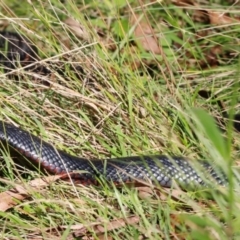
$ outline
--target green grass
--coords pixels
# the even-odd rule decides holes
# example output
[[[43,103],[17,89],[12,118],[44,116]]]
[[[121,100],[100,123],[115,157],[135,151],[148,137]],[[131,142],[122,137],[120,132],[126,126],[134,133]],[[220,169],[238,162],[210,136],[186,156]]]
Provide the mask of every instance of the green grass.
[[[192,160],[205,159],[221,168],[229,178],[230,184],[228,188],[198,189],[186,192],[180,190],[156,189],[147,194],[141,189],[124,187],[119,189],[107,184],[98,187],[92,186],[75,186],[66,182],[53,183],[47,188],[40,190],[28,187],[29,197],[6,212],[0,212],[0,226],[1,238],[12,239],[30,238],[33,234],[47,239],[57,236],[66,239],[78,229],[85,228],[88,236],[105,239],[110,236],[114,239],[239,239],[240,210],[239,205],[239,189],[232,172],[232,166],[237,165],[239,156],[239,134],[233,131],[231,124],[227,125],[227,131],[224,135],[213,125],[213,120],[206,112],[219,118],[219,110],[213,99],[206,101],[199,97],[197,93],[199,89],[208,89],[218,93],[218,98],[224,101],[229,111],[233,113],[238,111],[239,72],[238,47],[239,25],[220,27],[195,22],[185,10],[170,4],[151,3],[141,6],[132,1],[74,1],[63,4],[56,0],[46,1],[23,2],[1,3],[1,18],[9,20],[8,30],[14,30],[22,33],[38,46],[42,62],[46,62],[51,69],[56,61],[63,63],[65,69],[64,76],[56,73],[54,77],[49,77],[50,87],[35,79],[30,72],[20,70],[21,74],[19,81],[10,80],[6,74],[1,74],[0,83],[0,118],[18,125],[69,153],[91,159],[134,155],[161,154],[186,156]],[[128,18],[132,13],[141,14],[155,27],[156,36],[160,36],[164,56],[155,56],[138,47],[133,50],[133,26],[129,24]],[[204,52],[210,50],[216,44],[235,52],[237,57],[231,58],[222,57],[220,66],[201,69],[198,62],[206,60]],[[4,178],[9,180],[9,184],[0,184],[0,192],[6,191],[17,183],[27,182],[40,174],[31,171],[26,180],[13,173],[10,160],[5,156],[5,167]],[[77,19],[87,30],[90,36],[89,41],[78,39],[62,22],[69,16]],[[118,219],[126,219],[134,216],[138,219],[137,223],[130,224],[110,230],[110,224]],[[84,69],[85,73],[81,80],[70,67],[80,65]],[[196,31],[209,29],[209,33],[199,41],[193,38]],[[227,8],[216,3],[211,5],[201,5],[207,9],[226,10]],[[103,39],[111,39],[117,47],[111,52]],[[137,61],[141,64],[134,72],[130,66]],[[146,61],[155,66],[150,71],[146,71]],[[103,38],[96,34],[96,28],[101,28]],[[181,43],[179,49],[173,49],[173,42]],[[179,30],[184,33],[182,39],[178,35]],[[239,14],[239,9],[236,5],[235,14]]]

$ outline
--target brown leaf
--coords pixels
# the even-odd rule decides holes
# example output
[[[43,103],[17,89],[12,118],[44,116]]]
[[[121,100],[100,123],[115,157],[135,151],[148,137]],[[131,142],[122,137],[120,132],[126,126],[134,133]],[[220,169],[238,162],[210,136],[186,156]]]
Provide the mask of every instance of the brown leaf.
[[[82,25],[76,20],[70,17],[69,18],[65,20],[65,24],[68,25],[72,32],[79,38],[83,40],[89,40],[90,36],[85,27]]]
[[[230,17],[225,14],[218,12],[216,12],[208,11],[209,19],[210,19],[210,23],[214,25],[225,25],[235,23],[240,21],[236,19]]]
[[[94,226],[90,227],[91,226],[85,227],[84,228],[81,224],[79,225],[80,227],[77,232],[76,228],[75,227],[74,237],[78,237],[83,236],[89,231],[86,229],[92,228],[93,231],[98,235],[106,232],[106,230],[108,231],[112,231],[126,226],[127,225],[133,225],[137,224],[140,220],[141,219],[137,216],[130,216],[132,217],[125,218],[121,218],[113,220],[107,224],[107,230],[104,224],[98,224]],[[71,226],[71,228],[72,230],[73,226]]]
[[[195,6],[195,8],[198,8],[199,7],[199,9],[195,9],[193,17],[194,21],[208,23],[210,23],[214,25],[225,25],[235,23],[240,21],[239,18],[232,18],[223,13],[206,10],[201,9],[198,4],[195,1],[191,0],[172,0],[173,4],[177,5],[178,6]]]
[[[198,22],[206,24],[209,24],[210,22],[209,15],[207,10],[202,10],[203,9],[199,10],[194,10],[193,16],[192,17],[194,22]]]
[[[9,25],[9,21],[8,21],[5,19],[1,19],[0,22],[0,29],[1,31],[5,30],[8,26]]]
[[[111,51],[115,51],[117,48],[117,46],[112,39],[108,38],[106,38],[100,37],[99,39],[99,43],[103,45],[103,46]]]
[[[137,42],[137,43],[141,45],[141,47],[147,51],[151,52],[155,54],[161,54],[162,52],[160,47],[158,43],[158,39],[154,35],[154,31],[150,24],[146,21],[142,20],[143,19],[140,20],[141,17],[135,14],[131,17],[131,21],[130,21],[132,25],[136,26],[134,32],[135,39]]]
[[[158,196],[161,201],[168,201],[170,195],[171,197],[171,198],[178,201],[182,201],[182,197],[184,192],[176,185],[176,188],[174,189],[163,188],[157,189],[159,188],[153,188],[153,186],[149,185],[150,186],[144,185],[146,186],[138,186],[137,188],[139,197],[142,199],[150,199],[155,196]]]
[[[111,240],[114,238],[111,236],[107,236],[107,238],[105,234],[101,234],[103,235],[99,235],[98,238],[100,240]]]
[[[186,6],[193,5],[197,4],[193,1],[195,0],[175,0],[171,1],[174,2],[172,3],[178,6]]]
[[[149,187],[145,186],[143,187],[139,187],[137,188],[138,192],[138,196],[142,199],[152,198],[154,194],[154,189],[153,189]]]
[[[51,182],[56,181],[56,180],[61,178],[63,176],[50,176],[48,177],[35,179],[27,183],[27,185],[25,185],[15,184],[15,187],[14,188],[4,192],[0,193],[0,211],[2,211],[4,212],[9,209],[17,205],[19,200],[22,200],[28,197],[29,197],[29,187],[37,189],[40,189],[49,185]],[[8,183],[9,185],[9,182],[3,179],[0,180],[2,182]]]
[[[204,51],[204,59],[199,62],[199,64],[201,67],[201,69],[204,69],[210,67],[215,67],[219,65],[220,64],[219,59],[219,57],[223,57],[224,50],[223,50],[222,46],[218,45],[215,45],[210,49],[206,51]]]
[[[125,219],[123,218],[118,219],[114,220],[109,223],[108,224],[107,230],[110,231],[124,227],[127,225],[134,225],[140,221],[138,220],[140,220],[138,216],[131,216],[133,217],[129,217]],[[95,229],[100,232],[105,232],[105,226],[97,225],[99,226],[95,226]]]

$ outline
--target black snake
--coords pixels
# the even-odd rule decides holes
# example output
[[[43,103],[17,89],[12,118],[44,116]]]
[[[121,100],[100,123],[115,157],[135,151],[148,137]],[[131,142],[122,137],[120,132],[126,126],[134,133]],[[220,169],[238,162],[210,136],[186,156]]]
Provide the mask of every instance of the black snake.
[[[225,176],[217,171],[215,171],[211,165],[205,162],[199,162],[201,171],[198,173],[189,161],[182,157],[170,157],[158,155],[154,156],[143,156],[125,157],[112,159],[88,161],[88,159],[72,156],[60,150],[55,149],[53,146],[43,141],[39,138],[13,125],[0,121],[0,140],[15,150],[19,152],[29,160],[33,164],[43,169],[52,174],[70,174],[72,178],[78,179],[85,183],[96,183],[98,179],[103,178],[108,181],[116,183],[127,183],[151,180],[153,183],[158,184],[163,187],[171,187],[174,180],[182,185],[203,186],[212,181],[223,186],[227,184],[227,180]],[[16,67],[17,63],[17,58],[22,63],[26,64],[36,61],[37,57],[37,49],[19,34],[3,32],[1,34],[0,47],[3,49],[4,42],[8,41],[8,52],[4,54],[0,54],[0,61],[5,67],[8,70]]]
[[[52,145],[43,141],[39,138],[19,128],[7,123],[0,122],[0,140],[16,151],[20,152],[24,156],[34,165],[40,167],[48,172],[52,174],[68,174],[75,173],[71,176],[75,179],[79,179],[83,183],[96,183],[98,179],[102,177],[106,180],[116,183],[126,183],[146,181],[151,180],[151,182],[161,185],[163,187],[171,187],[174,180],[175,181],[186,187],[187,186],[195,186],[206,185],[207,181],[200,175],[198,173],[185,158],[179,157],[170,157],[158,155],[154,156],[142,156],[126,157],[111,159],[90,161],[86,159],[70,155],[60,150],[55,149]],[[207,163],[202,162],[200,164],[205,176],[210,181],[214,180],[217,184],[224,185],[228,182],[223,175],[218,173]]]

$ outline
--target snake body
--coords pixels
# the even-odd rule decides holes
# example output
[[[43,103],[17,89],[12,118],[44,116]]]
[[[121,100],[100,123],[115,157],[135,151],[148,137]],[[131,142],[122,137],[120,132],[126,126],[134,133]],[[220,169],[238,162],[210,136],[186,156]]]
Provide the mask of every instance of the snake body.
[[[7,123],[0,121],[0,140],[16,151],[20,153],[30,161],[34,165],[38,166],[45,170],[51,174],[70,174],[72,178],[81,180],[82,183],[96,183],[98,178],[102,177],[106,180],[116,183],[127,183],[151,180],[153,183],[158,184],[163,187],[171,187],[174,181],[175,181],[184,186],[204,186],[206,182],[202,175],[201,177],[199,174],[186,158],[178,157],[169,157],[160,155],[152,156],[140,156],[128,157],[100,160],[95,160],[91,161],[87,159],[70,155],[60,150],[58,150],[48,143],[26,131]],[[201,162],[199,167],[203,169],[204,174],[209,180],[213,179],[217,184],[224,185],[228,182],[225,177],[214,170],[211,165],[205,162]]]
[[[23,67],[35,62],[39,59],[38,55],[38,51],[36,46],[32,44],[25,38],[21,35],[15,32],[11,32],[3,31],[5,32],[0,32],[0,61],[1,65],[3,65],[6,72],[7,72],[20,66]]]

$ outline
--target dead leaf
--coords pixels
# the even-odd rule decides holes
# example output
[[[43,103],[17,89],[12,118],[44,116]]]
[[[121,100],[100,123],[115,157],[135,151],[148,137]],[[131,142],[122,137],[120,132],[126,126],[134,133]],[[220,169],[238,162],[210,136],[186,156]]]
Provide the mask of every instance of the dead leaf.
[[[125,219],[123,218],[117,219],[112,221],[108,223],[107,230],[110,231],[124,227],[127,225],[134,225],[139,222],[140,218],[137,216],[131,216],[133,217],[129,217]],[[104,233],[106,230],[105,226],[99,225],[98,225],[93,228],[99,232]]]
[[[137,224],[140,220],[141,219],[137,216],[130,216],[127,218],[123,218],[115,219],[112,221],[106,223],[104,219],[104,223],[99,221],[97,222],[92,222],[86,225],[80,224],[73,225],[69,227],[69,225],[65,225],[59,226],[56,228],[49,228],[45,231],[53,233],[54,231],[59,232],[66,231],[64,230],[69,229],[71,231],[70,236],[67,237],[73,236],[74,239],[78,237],[88,237],[87,235],[92,232],[93,230],[96,235],[100,236],[107,231],[112,231],[126,226],[127,225],[133,225]],[[106,226],[108,227],[106,229],[105,225]],[[103,224],[105,223],[106,225]]]
[[[219,45],[216,45],[203,52],[204,54],[204,58],[199,62],[199,66],[203,69],[211,67],[212,68],[217,66],[220,65],[220,59],[224,59],[223,58],[225,54],[226,56],[227,52],[224,52],[223,47]]]
[[[210,19],[210,23],[214,25],[225,25],[234,23],[239,22],[239,20],[232,18],[228,16],[227,15],[220,12],[216,12],[208,11],[209,19]]]
[[[101,234],[103,235],[99,235],[98,238],[100,240],[111,240],[114,238],[111,236],[107,236],[107,239],[105,234]]]
[[[0,211],[4,212],[18,204],[18,201],[23,200],[28,197],[29,197],[29,191],[28,187],[34,188],[36,189],[40,189],[44,187],[49,186],[50,183],[57,180],[61,178],[62,176],[58,175],[60,176],[50,176],[48,177],[35,179],[29,182],[25,185],[15,184],[15,187],[7,191],[0,193]],[[10,183],[10,184],[12,183],[3,179],[0,179],[1,182]]]
[[[117,46],[114,41],[110,38],[106,38],[100,37],[99,39],[99,43],[105,47],[107,49],[111,51],[115,51],[117,48]]]
[[[196,5],[195,1],[193,0],[172,0],[172,3],[178,6],[183,6]]]
[[[158,43],[158,40],[154,34],[154,31],[150,24],[146,21],[145,21],[139,16],[135,14],[131,17],[131,21],[130,21],[132,25],[136,26],[133,34],[137,43],[141,45],[141,47],[147,51],[151,52],[155,54],[161,54],[162,52],[160,47]]]
[[[1,31],[5,30],[8,26],[9,25],[9,21],[5,19],[1,19],[0,22],[0,27]]]
[[[133,225],[137,224],[140,220],[141,219],[137,216],[133,216],[126,218],[122,218],[116,219],[106,224],[106,226],[105,227],[102,223],[94,226],[92,226],[92,231],[94,231],[96,235],[98,235],[106,232],[107,231],[112,231],[126,226],[127,225]],[[74,237],[77,237],[84,236],[88,231],[91,227],[87,226],[89,227],[81,227],[77,232],[75,227],[75,230]],[[71,229],[73,227],[72,225]],[[67,227],[69,227],[68,225]]]
[[[154,196],[154,189],[153,189],[149,187],[145,186],[143,187],[139,187],[137,188],[138,192],[138,197],[139,195],[140,199],[144,199],[151,198]]]
[[[76,36],[81,39],[84,40],[88,41],[90,37],[90,36],[88,32],[84,26],[82,25],[76,20],[70,17],[69,18],[65,20],[65,23]]]
[[[177,6],[194,6],[195,8],[193,16],[194,21],[201,22],[203,22],[207,24],[209,23],[215,25],[223,25],[232,24],[240,21],[238,18],[232,18],[228,16],[225,13],[217,12],[206,10],[201,9],[201,8],[195,1],[191,0],[172,0],[173,4],[174,4]]]
[[[198,22],[206,24],[209,24],[210,22],[209,15],[207,10],[202,10],[203,9],[199,10],[194,10],[193,16],[192,17],[194,22]]]

